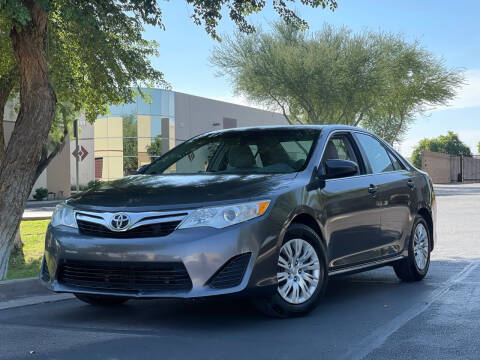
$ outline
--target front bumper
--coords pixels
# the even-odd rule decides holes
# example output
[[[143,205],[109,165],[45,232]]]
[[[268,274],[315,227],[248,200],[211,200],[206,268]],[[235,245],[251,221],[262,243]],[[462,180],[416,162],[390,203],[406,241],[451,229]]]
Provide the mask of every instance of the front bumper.
[[[140,238],[118,239],[84,236],[76,229],[61,226],[55,228],[49,227],[46,234],[44,262],[42,266],[41,279],[45,286],[55,292],[68,292],[125,296],[135,298],[192,298],[260,291],[270,291],[276,287],[276,260],[278,255],[280,226],[266,216],[222,229],[203,227],[177,230],[167,236],[152,238]],[[179,289],[171,288],[167,289],[137,288],[121,289],[98,286],[94,287],[66,282],[62,276],[63,266],[70,263],[97,264],[112,266],[128,266],[132,264],[149,266],[175,263],[184,266],[191,282],[190,287]],[[250,254],[239,282],[233,286],[219,288],[212,285],[212,281],[225,264],[243,254]],[[110,274],[104,280],[109,281]]]

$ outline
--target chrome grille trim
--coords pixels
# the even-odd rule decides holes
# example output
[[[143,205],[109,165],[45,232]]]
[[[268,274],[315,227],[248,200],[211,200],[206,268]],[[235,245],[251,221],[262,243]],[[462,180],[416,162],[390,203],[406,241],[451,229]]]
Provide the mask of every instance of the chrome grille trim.
[[[189,215],[190,211],[177,211],[173,212],[121,212],[128,215],[131,221],[129,226],[124,230],[127,231],[145,225],[149,225],[170,222],[179,221],[180,223]],[[115,232],[115,229],[112,229],[111,222],[112,217],[119,212],[92,212],[80,210],[75,210],[75,219],[96,224],[102,225]]]

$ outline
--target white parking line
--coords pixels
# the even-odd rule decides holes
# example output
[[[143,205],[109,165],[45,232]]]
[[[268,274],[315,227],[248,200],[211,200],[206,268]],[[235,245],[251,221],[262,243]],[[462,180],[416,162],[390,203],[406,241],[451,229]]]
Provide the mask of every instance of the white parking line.
[[[460,282],[464,279],[468,277],[468,275],[480,265],[478,262],[471,262],[464,267],[459,273],[453,276],[431,294],[427,301],[418,304],[410,308],[396,317],[386,324],[377,329],[359,343],[350,347],[349,351],[339,358],[344,359],[360,360],[376,349],[383,345],[388,338],[408,322],[425,311],[439,298],[449,291],[452,286]]]

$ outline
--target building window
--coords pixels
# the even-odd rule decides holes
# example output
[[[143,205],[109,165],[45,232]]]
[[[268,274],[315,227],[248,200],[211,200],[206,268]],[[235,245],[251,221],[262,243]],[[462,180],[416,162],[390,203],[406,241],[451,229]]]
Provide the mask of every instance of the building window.
[[[237,119],[224,117],[223,120],[223,129],[237,128]]]

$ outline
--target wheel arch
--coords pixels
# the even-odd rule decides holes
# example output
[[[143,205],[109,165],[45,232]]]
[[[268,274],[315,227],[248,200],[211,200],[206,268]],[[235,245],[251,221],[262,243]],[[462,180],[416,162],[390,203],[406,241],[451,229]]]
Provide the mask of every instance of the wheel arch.
[[[435,242],[434,235],[433,220],[432,216],[430,212],[427,208],[423,207],[418,210],[418,215],[425,219],[429,228],[430,238],[430,245],[431,251],[433,251]]]
[[[322,230],[318,222],[312,213],[307,211],[300,211],[294,215],[291,219],[286,228],[287,230],[291,225],[296,224],[302,224],[309,227],[310,228],[318,235],[326,249],[326,245],[325,238],[324,238]]]

